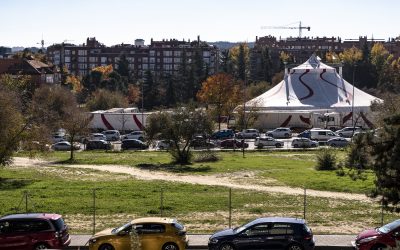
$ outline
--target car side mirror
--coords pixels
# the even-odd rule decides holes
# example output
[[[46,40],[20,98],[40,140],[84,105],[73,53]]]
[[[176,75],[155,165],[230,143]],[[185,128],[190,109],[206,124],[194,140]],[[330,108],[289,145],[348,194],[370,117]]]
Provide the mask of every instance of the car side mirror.
[[[118,236],[124,236],[128,234],[128,232],[124,231],[120,231],[118,234]]]
[[[400,232],[396,231],[398,232],[394,232],[393,235],[395,237],[399,237],[400,236]]]

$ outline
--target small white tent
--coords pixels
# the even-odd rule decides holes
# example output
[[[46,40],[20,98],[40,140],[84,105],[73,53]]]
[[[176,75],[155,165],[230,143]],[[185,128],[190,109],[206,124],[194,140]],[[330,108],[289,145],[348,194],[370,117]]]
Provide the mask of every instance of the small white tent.
[[[246,103],[245,107],[255,109],[259,114],[259,121],[266,127],[286,126],[291,127],[307,127],[316,126],[313,122],[313,114],[337,113],[340,117],[341,122],[334,124],[337,126],[343,126],[347,123],[351,122],[352,114],[357,115],[358,124],[373,126],[366,116],[370,111],[370,106],[373,101],[381,101],[381,100],[358,89],[346,81],[337,73],[335,68],[323,64],[314,54],[304,63],[285,72],[284,80],[268,91]],[[272,114],[280,114],[280,118]]]

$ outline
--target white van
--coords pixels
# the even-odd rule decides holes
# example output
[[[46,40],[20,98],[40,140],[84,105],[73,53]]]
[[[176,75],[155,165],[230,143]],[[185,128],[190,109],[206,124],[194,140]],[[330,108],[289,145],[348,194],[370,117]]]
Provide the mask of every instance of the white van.
[[[322,141],[326,141],[333,138],[337,137],[341,137],[339,135],[330,130],[324,129],[311,129],[310,132],[310,139],[313,140]]]

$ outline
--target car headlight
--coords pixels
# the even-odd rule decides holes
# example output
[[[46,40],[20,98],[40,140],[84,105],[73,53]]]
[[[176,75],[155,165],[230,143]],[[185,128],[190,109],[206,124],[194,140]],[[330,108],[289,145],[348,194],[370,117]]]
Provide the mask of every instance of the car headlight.
[[[97,238],[91,238],[90,240],[89,238],[89,243],[94,244],[97,240]]]
[[[215,244],[218,243],[218,239],[216,238],[210,238],[209,241],[209,243]]]
[[[359,240],[358,243],[363,244],[361,243],[366,243],[374,240],[378,237],[376,236],[371,236],[373,237],[369,237]]]

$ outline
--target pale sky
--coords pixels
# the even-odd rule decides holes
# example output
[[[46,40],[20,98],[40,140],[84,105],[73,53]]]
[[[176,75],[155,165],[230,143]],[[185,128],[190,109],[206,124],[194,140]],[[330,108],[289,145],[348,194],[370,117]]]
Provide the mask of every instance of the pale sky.
[[[400,35],[400,0],[302,0],[271,0],[199,0],[195,1],[189,0],[112,0],[0,0],[0,46],[22,46],[26,47],[35,46],[40,47],[40,42],[43,37],[47,46],[67,40],[72,43],[79,44],[85,43],[87,37],[95,37],[102,43],[109,45],[128,43],[133,44],[134,40],[140,38],[145,40],[145,44],[149,44],[151,37],[155,40],[170,39],[174,38],[179,40],[196,39],[199,34],[202,40],[211,42],[218,41],[245,42],[253,42],[256,36],[272,35],[284,38],[291,36],[298,36],[298,29],[261,29],[261,26],[297,26],[300,20],[303,26],[311,26],[311,31],[303,31],[303,35],[312,37],[333,36],[339,36],[343,39],[357,39],[360,35],[388,40],[389,37],[396,37]]]

